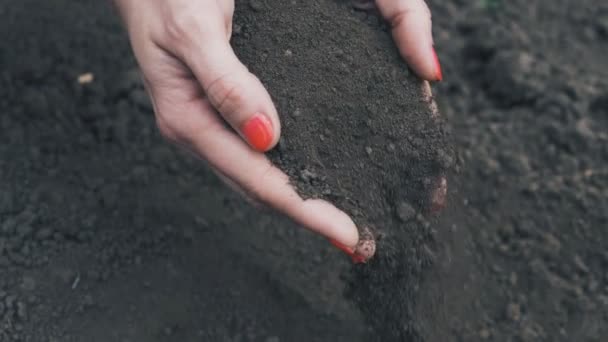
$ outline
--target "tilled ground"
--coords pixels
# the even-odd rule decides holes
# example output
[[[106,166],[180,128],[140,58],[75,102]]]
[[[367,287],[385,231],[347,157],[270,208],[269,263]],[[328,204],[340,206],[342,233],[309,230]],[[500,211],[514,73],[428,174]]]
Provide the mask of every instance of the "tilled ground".
[[[600,341],[608,333],[607,221],[608,213],[607,125],[608,103],[607,65],[603,57],[608,51],[608,6],[594,1],[474,1],[464,5],[459,1],[433,4],[436,39],[446,74],[446,82],[439,86],[443,112],[452,122],[465,164],[462,184],[467,223],[463,228],[471,232],[470,251],[475,261],[470,283],[476,289],[477,297],[473,302],[474,320],[466,316],[455,326],[462,340],[527,341]]]
[[[257,211],[232,194],[204,167],[169,146],[159,138],[124,34],[105,1],[24,0],[19,2],[0,1],[0,28],[4,35],[0,56],[0,248],[0,341],[363,341],[366,329],[358,312],[342,295],[343,282],[338,275],[349,266],[326,242],[273,215]],[[468,254],[456,262],[462,277],[448,280],[444,309],[454,333],[442,341],[600,341],[608,332],[608,84],[605,57],[608,53],[608,5],[593,1],[470,1],[430,1],[434,16],[435,38],[446,80],[436,87],[442,113],[448,118],[464,164],[453,208],[457,208],[451,228]],[[95,76],[91,83],[79,84],[78,77],[88,71]]]

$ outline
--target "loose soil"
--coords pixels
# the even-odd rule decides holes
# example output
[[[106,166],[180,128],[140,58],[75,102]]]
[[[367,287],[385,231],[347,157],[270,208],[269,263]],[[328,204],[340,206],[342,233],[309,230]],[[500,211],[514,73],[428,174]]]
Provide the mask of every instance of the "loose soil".
[[[367,265],[359,266],[350,279],[350,295],[359,305],[381,341],[422,340],[417,317],[429,319],[433,316],[421,314],[432,304],[420,300],[425,274],[436,258],[435,232],[422,213],[430,212],[432,192],[439,186],[443,174],[454,162],[446,131],[422,93],[423,83],[412,74],[402,60],[383,22],[377,17],[364,18],[352,9],[352,1],[307,1],[294,3],[277,0],[260,1],[254,6],[240,6],[236,14],[238,29],[234,44],[241,58],[265,83],[276,100],[281,117],[283,136],[278,148],[270,153],[272,161],[285,171],[304,198],[322,198],[334,203],[353,217],[357,225],[366,229],[360,235],[369,235],[368,230],[377,238],[377,254]],[[317,18],[311,22],[299,18]]]
[[[281,217],[252,208],[222,185],[208,170],[160,139],[123,30],[106,1],[0,1],[0,27],[4,37],[0,51],[0,273],[0,341],[362,341],[399,339],[442,341],[601,341],[608,332],[608,134],[608,67],[608,5],[594,1],[429,1],[434,15],[435,40],[446,80],[435,86],[441,114],[448,121],[462,170],[449,178],[449,206],[437,222],[425,215],[426,188],[416,186],[418,179],[438,174],[436,147],[445,147],[445,129],[441,124],[430,125],[424,102],[410,101],[407,94],[416,95],[408,70],[399,62],[378,17],[351,9],[346,2],[288,1],[277,3],[285,17],[277,19],[266,1],[238,1],[234,45],[271,91],[284,121],[284,140],[272,158],[289,171],[301,193],[329,198],[379,235],[379,258],[366,265],[354,267],[328,243]],[[403,201],[423,215],[403,225],[397,219],[405,213]],[[394,250],[402,272],[385,273]],[[428,131],[416,146],[402,132],[421,138],[416,125]],[[344,172],[357,162],[365,163],[355,178]],[[359,197],[365,179],[379,190]],[[294,27],[270,35],[268,23]],[[91,83],[79,84],[78,77],[88,72],[95,76]],[[338,153],[350,153],[352,159],[327,160]],[[405,130],[389,136],[389,125],[400,125]],[[323,144],[323,139],[349,141],[348,145]],[[339,70],[311,68],[319,61],[321,66],[338,65]],[[368,278],[375,269],[388,278]],[[385,296],[393,296],[395,306],[386,307]],[[418,259],[429,264],[411,265],[413,254]],[[403,256],[402,244],[416,250]],[[295,150],[306,159],[289,159]],[[277,68],[263,68],[270,60]],[[311,38],[323,31],[323,40]],[[417,159],[422,163],[395,163]],[[297,143],[311,140],[309,147]]]

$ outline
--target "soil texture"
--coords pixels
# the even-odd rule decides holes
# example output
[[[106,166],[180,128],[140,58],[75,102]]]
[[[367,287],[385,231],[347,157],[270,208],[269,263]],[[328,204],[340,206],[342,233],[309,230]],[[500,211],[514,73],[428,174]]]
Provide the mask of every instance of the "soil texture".
[[[444,81],[434,86],[441,114],[449,124],[432,124],[425,103],[408,100],[419,95],[377,15],[352,9],[346,1],[237,1],[233,46],[271,91],[285,126],[284,139],[271,157],[289,172],[302,194],[330,199],[379,235],[379,259],[355,267],[326,241],[273,214],[254,209],[218,181],[208,169],[161,140],[123,29],[107,2],[91,0],[0,1],[0,113],[0,342],[117,341],[368,341],[379,340],[474,341],[603,341],[608,333],[608,95],[608,4],[592,0],[478,0],[428,0],[433,13],[435,43],[444,72]],[[460,173],[448,177],[448,208],[436,221],[426,215],[424,179],[441,173],[438,146],[460,166]],[[369,276],[372,270],[387,270],[395,258],[421,263],[402,263],[384,278]],[[458,153],[453,156],[444,139],[450,130]],[[348,173],[356,163],[364,163],[356,177]],[[402,313],[402,324],[382,315]],[[348,145],[326,144],[322,141],[348,140]],[[270,34],[270,23],[287,29]],[[297,163],[290,150],[306,157]],[[330,155],[350,155],[329,162]],[[362,197],[359,191],[378,188]]]
[[[425,275],[437,255],[434,230],[423,214],[430,211],[432,193],[454,161],[446,130],[423,93],[424,83],[410,72],[400,56],[384,23],[377,17],[365,17],[353,10],[351,1],[307,1],[295,2],[260,0],[254,10],[237,2],[236,22],[240,29],[233,42],[242,60],[262,79],[277,102],[283,129],[281,141],[278,148],[270,153],[272,161],[285,171],[304,198],[324,198],[348,213],[362,229],[360,236],[371,235],[377,237],[377,254],[367,265],[358,266],[350,280],[350,296],[358,303],[376,331],[375,335],[382,341],[421,340],[421,334],[416,317],[432,318],[428,315],[421,315],[417,307],[428,308],[432,303],[418,303]],[[299,18],[317,18],[310,22]]]

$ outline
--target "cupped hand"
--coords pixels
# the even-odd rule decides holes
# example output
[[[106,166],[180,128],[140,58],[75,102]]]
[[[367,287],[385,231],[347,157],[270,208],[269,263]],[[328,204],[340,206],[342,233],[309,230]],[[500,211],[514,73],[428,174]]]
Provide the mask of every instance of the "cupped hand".
[[[369,259],[374,254],[373,241],[360,239],[357,228],[350,217],[330,203],[315,199],[303,200],[289,184],[288,177],[263,155],[278,142],[281,129],[277,111],[268,93],[260,81],[238,59],[230,46],[234,0],[146,0],[114,0],[128,30],[133,50],[142,71],[145,85],[153,104],[158,127],[166,139],[190,151],[207,162],[222,179],[247,197],[276,209],[300,224],[324,236],[359,262]],[[428,9],[422,0],[377,0],[377,7],[392,25],[395,39],[403,56],[424,80],[441,80],[441,72],[432,45],[430,15]]]

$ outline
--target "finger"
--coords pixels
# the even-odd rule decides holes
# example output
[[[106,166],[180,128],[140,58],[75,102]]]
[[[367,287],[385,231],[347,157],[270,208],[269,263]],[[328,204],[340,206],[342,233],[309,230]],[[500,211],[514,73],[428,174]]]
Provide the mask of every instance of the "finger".
[[[364,227],[359,237],[359,241],[355,247],[353,248],[344,245],[334,240],[329,240],[333,245],[347,254],[351,259],[355,263],[364,263],[371,259],[375,253],[376,247],[376,243],[374,238],[371,232],[368,228]]]
[[[232,127],[248,142],[250,146],[259,151],[267,151],[277,143],[280,135],[280,125],[276,109],[268,93],[262,84],[237,58],[228,41],[226,27],[220,22],[214,24],[212,21],[194,24],[187,29],[175,30],[181,38],[176,40],[174,48],[197,78],[211,104]]]
[[[221,181],[231,189],[237,193],[251,205],[257,209],[261,210],[265,208],[263,205],[255,199],[250,196],[249,194],[233,181],[224,175],[218,170],[214,168],[211,168],[212,170]]]
[[[229,40],[232,34],[232,30],[234,7],[235,6],[234,1],[229,1],[219,0],[221,1],[216,1],[217,4],[220,9],[224,17],[225,25],[227,33],[226,35],[228,40]]]
[[[349,256],[353,263],[364,263],[371,259],[375,253],[376,247],[375,239],[369,229],[363,228],[363,234],[358,237],[359,241],[354,247],[350,247],[332,238],[333,235],[321,233],[330,240],[328,241]],[[243,197],[247,202],[258,209],[263,209],[264,207],[257,199],[253,197],[232,180],[227,177],[221,172],[213,167],[212,169],[221,180],[228,186]],[[318,205],[325,206],[330,204],[324,201],[319,201]],[[306,225],[311,223],[300,221],[301,224]],[[323,213],[316,209],[314,213]],[[307,215],[306,218],[309,218],[313,216]]]
[[[392,28],[392,33],[401,54],[412,68],[421,78],[432,81],[441,81],[443,77],[440,64],[435,50],[433,46],[431,15],[430,11],[424,0],[376,0],[377,6],[381,13],[390,24]]]
[[[223,125],[209,102],[201,100],[187,103],[169,102],[165,105],[156,101],[160,115],[159,121],[171,121],[169,129],[165,128],[169,136],[180,136],[182,142],[186,145],[197,155],[204,159],[215,169],[219,170],[239,188],[244,190],[253,199],[272,207],[285,214],[301,225],[331,240],[337,241],[353,250],[357,250],[359,239],[357,228],[349,216],[332,205],[322,200],[303,200],[295,191],[289,183],[288,176],[272,165],[264,155],[251,149],[237,136]]]

